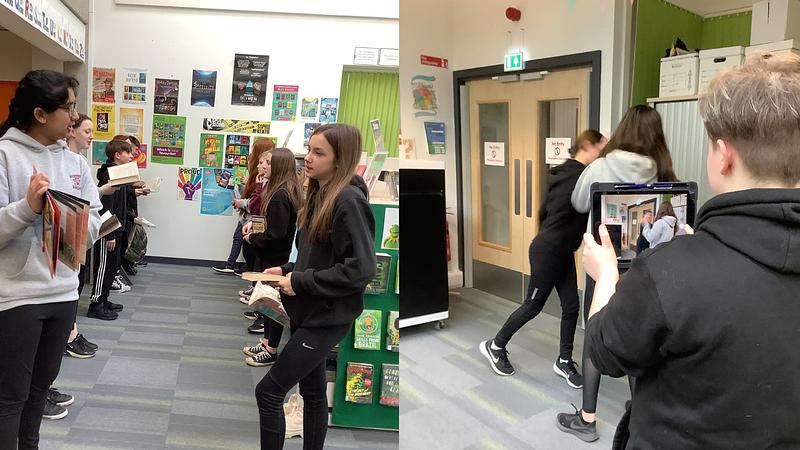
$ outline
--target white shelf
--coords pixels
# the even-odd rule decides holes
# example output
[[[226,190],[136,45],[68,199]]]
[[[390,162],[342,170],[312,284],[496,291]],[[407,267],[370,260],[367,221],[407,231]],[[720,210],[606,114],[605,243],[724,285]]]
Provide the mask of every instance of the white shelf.
[[[692,101],[700,99],[700,95],[696,94],[694,95],[681,96],[667,97],[662,97],[648,98],[647,103],[655,104],[656,103],[674,102],[685,101]]]

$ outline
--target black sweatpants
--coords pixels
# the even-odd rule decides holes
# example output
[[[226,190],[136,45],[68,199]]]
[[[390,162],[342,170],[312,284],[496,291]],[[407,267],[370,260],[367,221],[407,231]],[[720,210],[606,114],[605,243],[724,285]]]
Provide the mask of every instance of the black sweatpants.
[[[246,270],[260,272],[270,267],[265,267],[263,260],[259,257],[258,248],[244,240],[242,246],[242,250],[243,256],[246,262]],[[268,341],[269,346],[277,349],[280,343],[284,328],[283,326],[273,320],[266,318],[264,330],[264,339]]]
[[[516,332],[541,312],[553,288],[557,290],[561,303],[562,312],[560,334],[560,345],[559,358],[571,361],[574,344],[574,338],[579,312],[579,300],[577,288],[577,279],[573,253],[554,249],[535,241],[529,246],[529,256],[531,271],[531,276],[528,286],[525,301],[509,317],[494,339],[495,345],[504,348]]]
[[[90,299],[92,303],[98,303],[107,301],[111,286],[120,268],[120,243],[118,239],[115,249],[111,252],[107,251],[107,239],[103,238],[94,245],[94,269],[95,279],[92,294]]]
[[[255,393],[260,415],[261,450],[283,450],[285,435],[285,420],[283,405],[286,395],[293,386],[299,383],[299,389],[304,401],[303,418],[303,427],[304,433],[303,450],[322,450],[327,432],[328,416],[325,364],[326,358],[331,349],[340,342],[353,325],[352,324],[320,328],[296,328],[292,325],[292,336],[277,361],[257,385]]]
[[[38,449],[40,425],[48,390],[58,375],[66,342],[73,324],[77,305],[77,301],[21,306],[0,312],[0,387],[0,450],[27,449]]]

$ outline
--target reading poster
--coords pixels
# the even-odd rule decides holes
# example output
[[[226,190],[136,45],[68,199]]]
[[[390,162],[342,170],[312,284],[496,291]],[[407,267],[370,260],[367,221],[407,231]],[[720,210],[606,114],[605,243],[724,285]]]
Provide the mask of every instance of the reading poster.
[[[264,106],[266,97],[267,79],[269,60],[269,56],[263,55],[235,54],[231,104],[233,105]]]
[[[191,97],[191,106],[210,107],[215,107],[215,102],[217,71],[193,70]]]
[[[207,168],[202,168],[202,189],[201,214],[210,215],[223,215],[230,216],[234,213],[232,203],[234,199],[233,169],[221,168],[223,169]]]
[[[151,161],[154,163],[183,165],[183,155],[185,142],[186,122],[186,118],[182,116],[176,116],[154,115],[153,120]]]

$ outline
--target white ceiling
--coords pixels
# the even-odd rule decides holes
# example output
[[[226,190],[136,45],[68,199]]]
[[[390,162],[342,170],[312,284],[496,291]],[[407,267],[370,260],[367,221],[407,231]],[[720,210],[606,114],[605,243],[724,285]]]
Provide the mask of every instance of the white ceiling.
[[[737,12],[749,8],[760,0],[667,0],[668,2],[702,16],[713,16],[731,12]]]

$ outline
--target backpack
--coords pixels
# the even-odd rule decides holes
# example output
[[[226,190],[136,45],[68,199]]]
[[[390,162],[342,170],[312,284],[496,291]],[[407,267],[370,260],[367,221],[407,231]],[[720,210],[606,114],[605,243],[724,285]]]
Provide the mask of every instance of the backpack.
[[[144,227],[140,224],[134,223],[128,237],[128,245],[127,250],[124,256],[125,259],[132,264],[135,264],[141,261],[144,257],[146,253],[147,243],[147,235]]]

